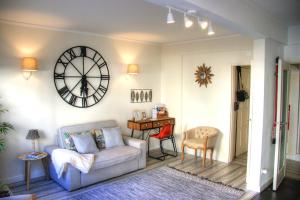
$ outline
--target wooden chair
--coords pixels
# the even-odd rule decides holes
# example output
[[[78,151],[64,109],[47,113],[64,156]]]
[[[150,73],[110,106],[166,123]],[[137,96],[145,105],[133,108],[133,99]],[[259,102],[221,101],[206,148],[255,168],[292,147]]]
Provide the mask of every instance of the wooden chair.
[[[201,126],[186,131],[185,133],[184,131],[184,135],[181,148],[182,152],[181,157],[182,162],[184,159],[184,149],[186,145],[186,147],[194,149],[195,153],[195,156],[194,158],[196,161],[197,157],[197,149],[203,150],[203,164],[205,165],[206,158],[206,154],[207,150],[210,150],[210,159],[212,163],[212,157],[215,144],[217,139],[218,133],[218,129],[211,127]]]

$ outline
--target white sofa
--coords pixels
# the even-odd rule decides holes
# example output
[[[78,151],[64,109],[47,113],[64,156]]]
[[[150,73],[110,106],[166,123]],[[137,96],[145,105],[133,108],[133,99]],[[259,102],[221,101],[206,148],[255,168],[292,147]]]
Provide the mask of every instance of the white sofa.
[[[127,136],[123,136],[125,146],[116,147],[102,150],[95,154],[95,160],[93,165],[89,173],[85,174],[76,169],[69,164],[67,170],[60,179],[57,175],[51,160],[51,155],[53,150],[59,148],[64,148],[62,140],[62,134],[66,132],[79,132],[88,131],[94,129],[98,129],[110,127],[115,127],[119,125],[113,120],[108,120],[106,121],[101,121],[90,123],[76,125],[63,127],[58,130],[57,145],[46,146],[45,150],[50,156],[49,163],[50,177],[54,180],[66,189],[66,190],[71,191],[79,188],[85,186],[98,182],[140,169],[145,168],[146,164],[146,142],[142,140],[131,138]]]

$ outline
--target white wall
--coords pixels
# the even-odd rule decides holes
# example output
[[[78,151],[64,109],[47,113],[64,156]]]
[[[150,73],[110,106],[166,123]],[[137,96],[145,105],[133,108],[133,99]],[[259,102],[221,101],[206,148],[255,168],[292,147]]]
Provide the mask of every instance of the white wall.
[[[287,44],[284,48],[284,57],[285,61],[286,61],[293,64],[299,64],[300,62],[300,26],[292,26],[288,28],[288,46]]]
[[[248,150],[247,184],[247,188],[258,192],[268,185],[272,179],[274,166],[274,146],[271,142],[271,137],[273,121],[274,101],[274,96],[275,76],[274,78],[276,56],[283,57],[283,45],[271,39],[260,39],[254,41],[253,52],[253,57],[251,75],[251,96],[252,96],[250,108],[250,134],[249,141],[251,145]],[[260,170],[265,169],[267,170],[267,174],[262,174]]]
[[[133,109],[144,109],[149,113],[154,103],[160,102],[160,70],[161,54],[159,46],[155,46],[110,39],[102,37],[83,34],[63,32],[16,26],[5,24],[0,24],[0,78],[1,82],[0,87],[1,104],[9,109],[9,113],[2,116],[3,120],[10,122],[14,125],[15,129],[7,137],[8,148],[0,154],[0,179],[10,182],[20,180],[23,176],[23,163],[16,159],[16,155],[31,150],[31,142],[25,139],[28,130],[34,128],[40,129],[43,137],[39,140],[41,150],[46,145],[54,143],[57,128],[61,126],[107,119],[115,119],[120,125],[123,131],[128,133],[130,131],[126,127],[127,120],[131,118]],[[102,100],[95,106],[85,109],[74,108],[63,101],[56,91],[53,80],[54,65],[62,52],[71,47],[77,45],[84,45],[89,46],[99,51],[106,60],[110,71],[111,79],[108,91]],[[33,56],[38,58],[40,68],[38,72],[34,73],[30,80],[26,80],[22,77],[20,69],[20,58],[26,56]],[[153,88],[153,103],[130,104],[130,88]],[[139,76],[126,76],[126,63],[136,63],[140,64],[141,72]],[[38,162],[33,164],[33,177],[41,176],[43,172],[40,164]]]
[[[178,147],[180,145],[183,131],[196,126],[213,126],[220,130],[220,135],[215,149],[214,158],[224,162],[229,162],[230,131],[231,99],[231,74],[232,66],[237,65],[249,65],[251,58],[252,40],[237,36],[228,38],[200,41],[193,43],[163,46],[162,51],[162,102],[167,104],[171,116],[176,117],[176,125],[175,134]],[[212,79],[212,84],[209,84],[207,88],[199,86],[195,81],[195,69],[204,63],[212,67],[212,72],[214,75]]]

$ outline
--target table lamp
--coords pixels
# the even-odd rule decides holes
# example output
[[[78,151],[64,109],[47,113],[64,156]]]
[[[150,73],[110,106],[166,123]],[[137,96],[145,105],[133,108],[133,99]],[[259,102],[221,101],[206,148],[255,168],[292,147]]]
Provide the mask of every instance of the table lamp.
[[[36,149],[35,148],[36,141],[39,137],[40,138],[39,134],[37,129],[30,129],[26,137],[27,138],[25,139],[32,140],[33,151],[35,152]]]

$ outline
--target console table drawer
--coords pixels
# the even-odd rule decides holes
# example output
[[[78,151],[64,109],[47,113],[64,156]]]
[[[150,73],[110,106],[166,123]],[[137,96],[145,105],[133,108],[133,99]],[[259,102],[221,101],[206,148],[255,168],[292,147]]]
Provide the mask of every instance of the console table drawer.
[[[152,127],[152,123],[144,123],[142,124],[141,125],[141,130],[146,129],[151,129]]]
[[[153,122],[153,128],[156,128],[161,127],[167,124],[175,124],[175,121],[172,119],[168,119],[170,120],[164,120]]]

